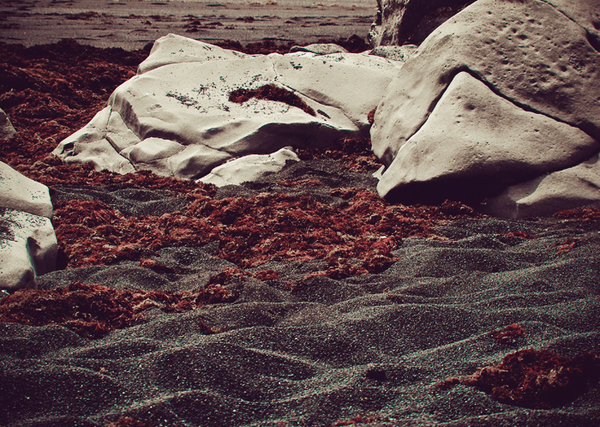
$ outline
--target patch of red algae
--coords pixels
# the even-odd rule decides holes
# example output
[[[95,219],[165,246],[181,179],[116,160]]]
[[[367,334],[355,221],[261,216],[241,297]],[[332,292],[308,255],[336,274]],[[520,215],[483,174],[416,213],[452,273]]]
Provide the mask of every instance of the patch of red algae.
[[[358,138],[344,137],[335,141],[326,148],[310,147],[312,148],[297,148],[297,154],[301,160],[320,159],[324,158],[328,159],[343,160],[346,168],[356,172],[367,172],[376,170],[382,165],[372,151],[370,139],[366,138]]]
[[[566,219],[576,219],[586,221],[596,220],[600,220],[600,206],[592,206],[590,207],[582,207],[584,208],[571,209],[560,211],[554,214],[555,217]]]
[[[60,141],[88,122],[104,105],[110,94],[117,86],[135,75],[139,64],[147,54],[143,51],[127,52],[121,49],[102,49],[81,45],[73,40],[63,40],[57,44],[28,47],[0,43],[0,108],[6,112],[18,132],[16,137],[1,144],[0,159],[19,171],[46,157]]]
[[[152,427],[153,425],[147,422],[139,420],[134,418],[128,417],[121,417],[116,421],[106,426],[107,427]]]
[[[35,326],[55,325],[64,326],[86,338],[100,338],[112,331],[130,326],[142,317],[145,310],[154,306],[166,312],[186,312],[200,307],[206,303],[216,303],[230,301],[231,293],[219,285],[209,284],[203,289],[195,291],[186,291],[175,293],[168,293],[157,291],[129,290],[119,290],[99,285],[76,282],[67,287],[45,290],[20,290],[0,301],[0,322],[11,322]],[[206,334],[212,331],[208,325],[199,325]]]
[[[518,324],[511,324],[502,329],[495,330],[490,332],[489,336],[498,344],[509,345],[514,345],[525,336],[524,328]]]
[[[290,106],[298,108],[312,116],[316,116],[315,111],[309,106],[297,95],[293,92],[273,84],[268,84],[255,89],[238,89],[229,93],[229,101],[232,102],[242,104],[253,98],[280,102],[284,103]]]
[[[460,378],[454,377],[449,378],[434,387],[440,390],[446,390],[460,384],[474,387],[488,394],[495,400],[501,403],[536,409],[545,409],[563,406],[572,401],[584,391],[588,382],[597,380],[600,373],[600,356],[590,352],[580,354],[571,359],[557,354],[546,349],[541,350],[525,349],[506,355],[500,364],[481,368],[472,375]]]
[[[97,200],[72,200],[56,203],[53,222],[60,247],[67,257],[68,268],[110,264],[123,260],[139,260],[154,254],[157,249],[169,246],[200,246],[213,241],[219,241],[217,256],[230,261],[242,268],[256,267],[268,261],[325,259],[331,267],[321,274],[337,278],[366,273],[377,273],[384,270],[396,260],[392,253],[400,244],[404,237],[433,235],[431,228],[461,217],[479,217],[477,213],[455,202],[446,202],[439,206],[415,206],[391,205],[372,192],[360,189],[339,189],[339,193],[350,200],[347,207],[332,207],[305,196],[291,196],[283,194],[261,194],[248,198],[237,197],[222,199],[214,199],[198,192],[186,211],[166,214],[159,217],[125,217],[118,211]],[[361,264],[350,264],[349,259],[361,260]]]

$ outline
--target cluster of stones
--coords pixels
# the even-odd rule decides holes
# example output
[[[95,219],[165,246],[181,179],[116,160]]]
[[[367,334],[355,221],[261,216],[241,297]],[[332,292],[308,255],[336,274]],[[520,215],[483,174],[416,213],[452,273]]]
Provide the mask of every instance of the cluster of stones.
[[[89,124],[60,143],[53,153],[68,162],[91,163],[97,168],[123,173],[149,169],[160,175],[226,185],[250,181],[283,168],[289,161],[299,161],[294,148],[326,147],[339,138],[371,135],[373,151],[384,164],[377,174],[379,195],[397,202],[439,202],[449,198],[466,201],[491,214],[506,217],[540,216],[600,201],[600,14],[596,0],[378,0],[379,13],[370,35],[374,50],[354,55],[335,45],[318,45],[293,49],[289,54],[247,55],[171,34],[156,41],[148,58],[139,67],[138,74],[115,90],[106,106]],[[25,271],[3,261],[0,276],[3,288],[9,275],[28,287],[35,282],[35,275],[50,268],[55,246],[50,241],[51,207],[32,211],[21,198],[24,179],[3,166],[1,179],[11,184],[2,186],[1,256],[20,254]],[[277,98],[246,97],[241,101],[231,94],[252,94],[278,92]],[[36,218],[19,222],[33,225],[9,228],[18,215],[32,215]],[[33,186],[31,197],[38,198],[48,190]],[[0,127],[6,128],[6,119],[0,116]]]

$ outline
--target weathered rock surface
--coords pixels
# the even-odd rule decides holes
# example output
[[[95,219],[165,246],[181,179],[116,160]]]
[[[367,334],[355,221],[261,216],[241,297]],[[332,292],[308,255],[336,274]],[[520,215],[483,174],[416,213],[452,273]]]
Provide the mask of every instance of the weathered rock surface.
[[[55,269],[58,246],[57,241],[50,218],[52,214],[52,207],[48,188],[22,175],[0,161],[0,289],[14,290],[20,288],[28,287],[35,288],[37,276]]]
[[[301,161],[293,151],[288,148],[283,148],[272,154],[261,154],[248,155],[225,163],[215,168],[207,175],[197,181],[209,184],[213,184],[219,187],[227,185],[238,185],[245,182],[251,182],[270,174],[278,172],[284,168],[287,162],[296,162]]]
[[[67,161],[93,163],[96,168],[125,173],[140,169],[149,169],[161,175],[187,179],[198,179],[227,160],[253,154],[270,154],[287,146],[304,147],[324,147],[341,137],[356,136],[366,132],[369,126],[367,115],[379,102],[397,67],[396,63],[377,56],[344,53],[320,54],[309,52],[249,56],[171,34],[157,41],[149,57],[139,67],[138,75],[116,89],[105,108],[85,127],[59,144],[54,153]],[[250,96],[240,102],[234,95],[240,91],[252,92],[269,85],[285,94],[283,101]],[[306,108],[297,108],[302,103]]]
[[[16,131],[13,126],[5,112],[0,108],[0,140],[5,139],[9,139],[13,137],[16,133]]]
[[[507,188],[499,195],[489,200],[483,209],[500,216],[515,218],[524,217],[545,216],[566,208],[596,204],[600,199],[600,163],[598,155],[596,155],[576,166],[542,176]]]
[[[410,194],[415,191],[428,191],[426,185],[444,187],[444,197],[457,197],[500,189],[541,175],[577,165],[599,151],[600,144],[580,129],[521,108],[497,95],[483,83],[466,72],[461,72],[452,81],[423,126],[401,147],[393,161],[383,175],[378,186],[380,192],[387,194],[396,189],[404,198],[427,198],[427,194]]]
[[[596,49],[595,36],[585,29],[594,24],[592,1],[581,1],[579,7],[565,5],[566,13],[544,1],[528,0],[519,2],[479,0],[442,25],[423,42],[418,51],[398,72],[377,109],[371,131],[373,150],[388,167],[383,173],[378,190],[382,196],[422,196],[442,200],[449,195],[465,199],[492,196],[501,187],[520,183],[575,165],[600,151],[600,55]],[[478,81],[489,88],[484,98],[471,92],[476,85],[467,80]],[[585,15],[587,21],[580,25],[569,18]],[[453,82],[465,71],[473,77],[459,77],[464,83]],[[566,207],[578,197],[570,197],[561,208]],[[474,96],[477,102],[466,101]]]
[[[369,41],[374,47],[382,45],[402,45],[410,43],[420,44],[432,31],[463,8],[476,0],[377,0],[378,10],[375,21],[372,25],[369,35]]]

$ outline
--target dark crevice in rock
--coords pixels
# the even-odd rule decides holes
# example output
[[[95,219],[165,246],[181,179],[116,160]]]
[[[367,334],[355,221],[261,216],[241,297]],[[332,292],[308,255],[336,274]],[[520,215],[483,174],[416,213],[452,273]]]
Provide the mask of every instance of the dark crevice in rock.
[[[596,51],[600,53],[600,39],[597,35],[593,34],[586,30],[586,38],[591,47]]]

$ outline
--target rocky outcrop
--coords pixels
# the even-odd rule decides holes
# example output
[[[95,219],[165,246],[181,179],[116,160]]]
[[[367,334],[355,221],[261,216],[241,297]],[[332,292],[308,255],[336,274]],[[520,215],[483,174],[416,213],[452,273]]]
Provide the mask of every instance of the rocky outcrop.
[[[309,50],[283,55],[278,54],[249,56],[171,34],[157,41],[149,57],[139,67],[138,75],[116,89],[105,108],[87,126],[60,143],[54,153],[69,162],[93,163],[96,168],[122,173],[148,169],[161,175],[187,179],[198,179],[226,161],[248,155],[273,153],[287,146],[306,148],[327,146],[340,137],[364,135],[369,129],[368,113],[378,104],[394,74],[396,63],[374,55],[338,53],[322,54],[336,50],[329,46],[312,46]]]
[[[518,2],[479,0],[449,20],[432,33],[398,72],[377,109],[371,131],[373,150],[387,167],[383,172],[378,190],[382,196],[399,200],[424,199],[434,201],[452,197],[470,201],[491,198],[504,189],[512,194],[524,194],[522,188],[532,189],[533,182],[555,182],[554,174],[586,162],[600,151],[600,59],[594,31],[593,6],[591,1],[580,1],[576,6],[567,4],[561,9],[545,1],[527,0]],[[487,207],[503,205],[500,214],[514,216],[551,210],[542,207],[546,198],[539,193],[528,200],[541,208],[517,209],[517,201],[507,211],[506,193],[502,198],[503,202],[489,203]],[[554,196],[552,206],[564,209],[591,197],[588,179],[586,197],[577,197],[578,187],[571,187],[571,195],[565,195],[560,203]],[[592,186],[593,200],[600,200],[600,191]],[[584,17],[582,24],[573,21],[577,16]],[[506,189],[516,185],[522,190]],[[586,176],[593,172],[586,166]]]
[[[37,276],[56,269],[57,241],[51,221],[52,207],[49,191],[47,187],[28,178],[19,173],[1,161],[0,164],[0,289],[9,290],[15,290],[19,288],[35,288]]]
[[[375,47],[382,45],[420,44],[433,30],[475,0],[377,0],[378,11],[368,36],[370,43]]]

